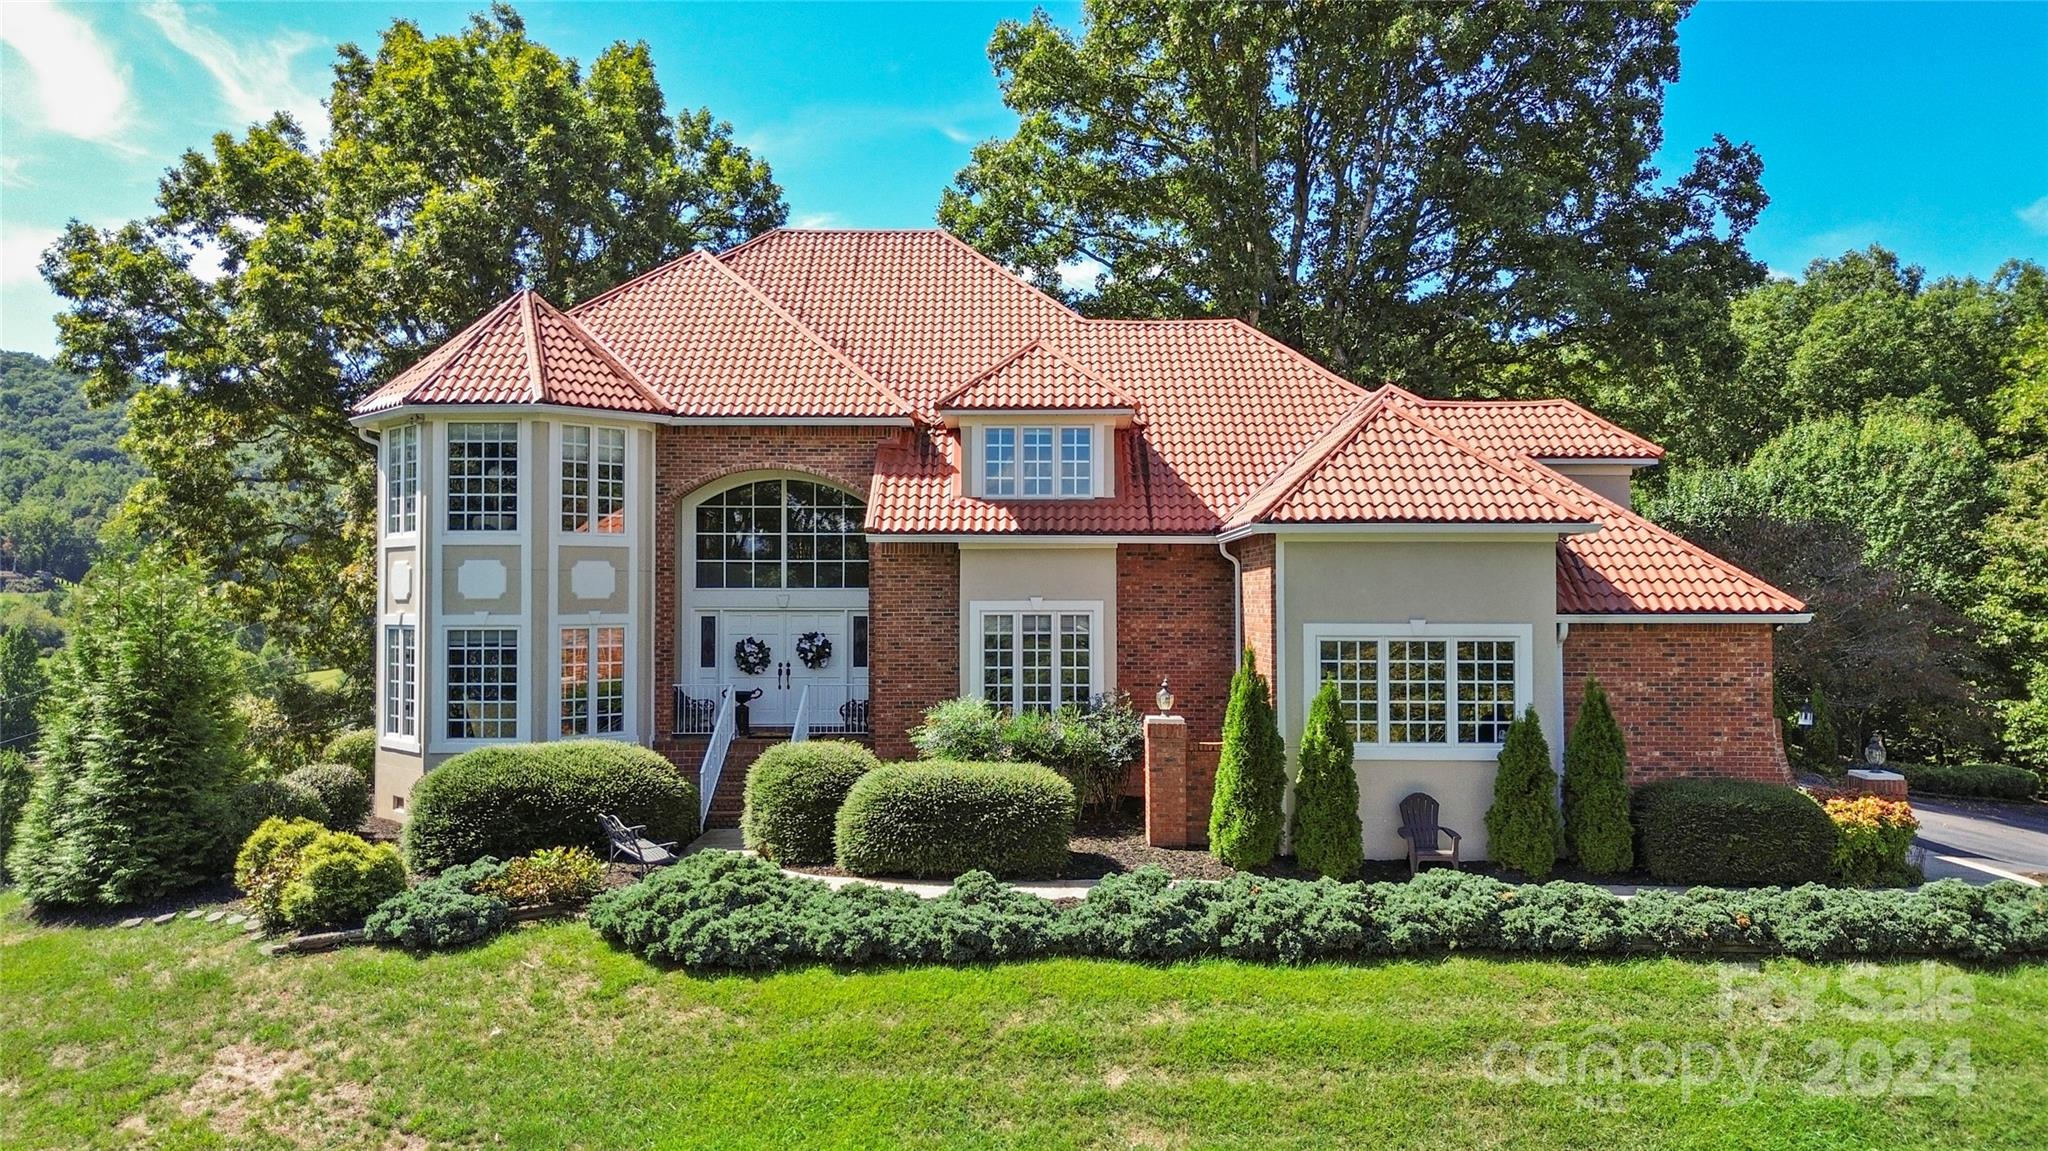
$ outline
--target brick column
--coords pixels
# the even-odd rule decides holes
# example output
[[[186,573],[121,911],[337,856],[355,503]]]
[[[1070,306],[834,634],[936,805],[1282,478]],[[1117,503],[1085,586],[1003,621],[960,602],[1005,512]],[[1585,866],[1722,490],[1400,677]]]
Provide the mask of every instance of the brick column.
[[[1172,715],[1146,716],[1143,722],[1144,745],[1145,811],[1147,843],[1156,847],[1188,847],[1188,746],[1187,725],[1184,717]]]

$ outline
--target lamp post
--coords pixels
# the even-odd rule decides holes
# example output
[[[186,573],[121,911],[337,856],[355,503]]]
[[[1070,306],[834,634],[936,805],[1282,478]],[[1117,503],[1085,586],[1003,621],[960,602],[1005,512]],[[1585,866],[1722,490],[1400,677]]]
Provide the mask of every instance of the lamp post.
[[[1155,699],[1160,714],[1165,715],[1171,713],[1174,703],[1174,696],[1169,687],[1167,679],[1163,677]]]

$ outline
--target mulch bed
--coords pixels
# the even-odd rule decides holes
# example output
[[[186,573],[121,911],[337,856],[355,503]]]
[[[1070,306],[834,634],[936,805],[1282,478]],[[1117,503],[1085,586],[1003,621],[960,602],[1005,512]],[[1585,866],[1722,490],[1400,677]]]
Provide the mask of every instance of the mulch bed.
[[[113,927],[134,917],[149,920],[166,913],[182,913],[196,908],[240,912],[248,910],[241,891],[226,878],[214,882],[178,891],[147,902],[110,907],[40,908],[33,904],[24,904],[21,913],[35,922],[47,926],[88,927]]]

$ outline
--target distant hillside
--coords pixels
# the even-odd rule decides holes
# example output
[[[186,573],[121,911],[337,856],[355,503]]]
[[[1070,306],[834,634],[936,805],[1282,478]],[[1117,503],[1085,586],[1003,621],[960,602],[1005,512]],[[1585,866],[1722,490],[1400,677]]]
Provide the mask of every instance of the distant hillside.
[[[79,378],[30,353],[0,351],[0,567],[30,572],[44,569],[73,580],[90,564],[98,531],[142,472],[117,444],[125,429],[125,411],[120,408],[91,409],[84,403]]]

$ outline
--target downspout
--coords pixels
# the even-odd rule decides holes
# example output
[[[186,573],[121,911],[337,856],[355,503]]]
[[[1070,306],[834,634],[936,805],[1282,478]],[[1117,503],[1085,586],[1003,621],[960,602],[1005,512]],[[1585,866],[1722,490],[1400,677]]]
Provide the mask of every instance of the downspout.
[[[374,448],[380,447],[382,434],[367,427],[359,426],[354,429],[356,435],[361,441]]]
[[[1231,654],[1233,666],[1242,658],[1243,646],[1242,640],[1241,563],[1228,549],[1227,544],[1219,539],[1217,546],[1220,554],[1229,562],[1233,569],[1232,593],[1233,597],[1233,634],[1234,644]]]

